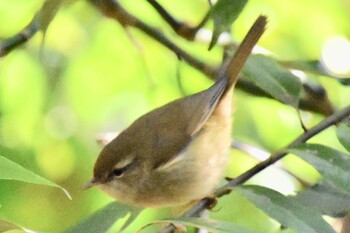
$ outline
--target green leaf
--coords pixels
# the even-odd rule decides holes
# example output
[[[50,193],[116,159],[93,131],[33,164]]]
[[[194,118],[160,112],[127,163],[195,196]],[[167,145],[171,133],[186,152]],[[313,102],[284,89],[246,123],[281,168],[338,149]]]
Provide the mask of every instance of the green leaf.
[[[297,108],[299,103],[301,90],[302,90],[302,84],[300,80],[294,75],[292,73],[281,66],[275,61],[272,59],[262,55],[252,55],[248,60],[244,68],[243,73],[246,78],[254,83],[263,90],[268,93],[276,99],[284,103],[292,105],[295,108]]]
[[[128,217],[134,219],[135,219],[137,215],[141,212],[141,209],[136,209],[126,205],[121,204],[116,202],[112,202],[85,219],[80,222],[64,232],[67,233],[82,233],[80,232],[89,233],[104,233],[108,231],[117,221],[117,220],[122,218],[126,216],[130,213],[132,215]],[[127,226],[123,226],[124,229]],[[129,224],[130,222],[125,223]]]
[[[228,30],[231,26],[234,21],[236,20],[240,13],[242,11],[248,0],[218,0],[216,4],[213,7],[211,12],[211,16],[214,22],[214,29],[212,38],[209,46],[209,50],[215,45],[221,33]]]
[[[350,124],[341,124],[337,129],[337,136],[339,141],[344,147],[344,148],[350,152]]]
[[[29,170],[28,170],[16,163],[15,163],[8,159],[4,157],[0,156],[0,179],[24,181],[24,182],[37,184],[50,186],[55,187],[60,189],[67,195],[70,200],[72,198],[71,197],[67,190],[66,190],[60,186],[44,178],[43,178]]]
[[[339,189],[344,191],[350,193],[350,157],[349,155],[328,147],[322,145],[314,144],[302,144],[298,146],[291,149],[290,152],[298,156],[315,167],[326,180]]]
[[[350,193],[346,193],[338,189],[326,181],[324,181],[314,186],[299,193],[294,197],[292,197],[303,205],[307,206],[323,214],[328,215],[335,217],[339,217],[346,213],[350,212]]]
[[[167,223],[180,224],[186,226],[206,229],[211,232],[227,232],[238,233],[236,232],[243,233],[258,233],[258,231],[251,229],[248,228],[234,223],[221,221],[211,219],[207,219],[190,217],[181,217],[177,218],[172,218],[164,219],[159,221],[155,221],[141,228],[141,230],[148,226],[153,225],[151,224]]]
[[[298,233],[335,233],[331,226],[322,218],[321,214],[313,210],[306,206],[301,205],[299,202],[290,198],[286,197],[278,192],[261,186],[250,185],[248,186],[244,186],[237,188],[238,192],[245,197],[270,216],[278,221],[284,226],[286,226],[292,229]]]
[[[279,61],[280,64],[286,67],[294,69],[301,70],[307,72],[330,77],[337,80],[338,81],[342,84],[345,85],[350,85],[350,77],[339,77],[334,75],[327,71],[319,60],[298,60],[294,61]]]

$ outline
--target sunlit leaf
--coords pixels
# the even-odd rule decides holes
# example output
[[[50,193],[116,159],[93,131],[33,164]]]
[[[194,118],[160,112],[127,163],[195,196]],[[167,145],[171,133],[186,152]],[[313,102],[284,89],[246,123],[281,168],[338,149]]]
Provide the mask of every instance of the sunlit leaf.
[[[214,46],[218,39],[221,33],[228,30],[231,26],[234,21],[236,20],[240,13],[242,11],[248,0],[218,0],[216,4],[213,7],[211,12],[211,16],[214,22],[214,29],[212,38],[210,43],[209,48],[210,49]]]
[[[142,228],[143,229],[148,226],[153,224],[164,223],[168,223],[179,224],[190,227],[193,227],[206,229],[211,232],[227,232],[238,233],[236,232],[243,233],[258,233],[258,231],[251,229],[248,228],[234,223],[221,221],[211,219],[207,219],[190,217],[182,217],[178,218],[172,218],[164,219],[159,221],[155,221],[147,225]]]
[[[104,233],[108,231],[118,220],[127,216],[130,212],[131,216],[129,218],[135,219],[142,209],[136,209],[116,202],[112,202],[85,219],[73,226],[69,229],[64,232],[67,233]],[[125,223],[129,224],[130,222]]]
[[[338,81],[344,85],[350,85],[350,77],[341,77],[341,78],[334,75],[327,71],[319,60],[296,60],[294,61],[279,61],[279,63],[286,67],[299,70],[310,73],[313,73],[319,75],[327,76],[337,80]]]
[[[324,181],[308,189],[304,190],[297,194],[294,198],[303,205],[307,206],[310,208],[314,209],[323,214],[332,216],[336,217],[341,216],[346,213],[350,212],[350,193],[343,192],[332,185],[328,182]]]
[[[335,233],[331,226],[322,218],[321,214],[313,210],[306,206],[301,205],[300,203],[279,193],[278,192],[261,186],[250,185],[237,188],[238,192],[245,197],[270,216],[275,219],[283,225],[292,229],[298,233],[321,233]]]
[[[121,230],[122,231],[128,227],[138,216],[142,210],[143,209],[131,209],[130,215],[125,223],[122,225]]]
[[[342,190],[346,192],[350,193],[350,157],[349,155],[328,147],[322,145],[314,144],[302,144],[298,146],[291,149],[290,152],[298,156],[315,167],[325,179],[333,185]]]
[[[15,163],[8,159],[4,157],[0,156],[0,179],[11,180],[16,180],[31,183],[50,186],[54,187],[59,188],[71,199],[71,197],[67,190],[66,190],[60,186],[44,178],[43,178],[29,170],[28,170],[16,163]]]
[[[296,108],[298,107],[302,85],[300,80],[294,75],[292,73],[281,66],[275,61],[272,59],[262,55],[252,55],[248,60],[243,71],[244,76],[265,91],[278,100],[284,103],[289,104]]]
[[[337,135],[338,139],[343,146],[350,152],[350,124],[341,124],[337,129]]]

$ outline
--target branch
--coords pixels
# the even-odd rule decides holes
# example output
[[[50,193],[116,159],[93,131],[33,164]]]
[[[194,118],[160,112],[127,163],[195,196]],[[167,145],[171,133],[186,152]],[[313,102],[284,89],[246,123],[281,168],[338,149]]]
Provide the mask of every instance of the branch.
[[[89,0],[89,2],[102,12],[106,16],[115,19],[124,26],[131,26],[139,29],[175,53],[179,57],[186,61],[189,65],[208,76],[213,80],[217,77],[218,69],[211,66],[197,59],[179,47],[156,29],[144,23],[123,9],[121,5],[117,2],[112,0]],[[311,88],[304,88],[306,95],[300,99],[300,108],[304,110],[316,112],[327,116],[333,113],[333,109],[327,98],[318,98],[319,96]],[[251,82],[243,79],[239,79],[236,87],[243,90],[246,92],[256,96],[265,96],[263,97],[274,98]],[[318,96],[317,98],[313,96]]]
[[[326,90],[322,86],[314,84],[307,83],[303,83],[303,87],[301,96],[299,103],[299,109],[317,113],[328,116],[334,113],[334,109],[328,98]],[[239,79],[236,86],[237,88],[246,92],[254,96],[263,97],[274,99],[271,95],[266,92],[250,81],[249,81],[242,76]]]
[[[2,57],[6,55],[14,49],[28,41],[39,29],[38,19],[37,14],[30,23],[20,32],[12,37],[7,39],[1,43],[0,44],[0,57]]]
[[[195,39],[196,34],[206,23],[209,19],[210,13],[210,11],[208,11],[200,23],[195,27],[191,27],[185,23],[184,22],[180,22],[178,21],[173,17],[155,0],[147,0],[151,5],[159,14],[163,19],[164,21],[168,23],[171,28],[180,36],[187,40],[192,41]]]
[[[233,179],[227,184],[218,189],[214,194],[219,197],[221,193],[225,193],[227,189],[229,189],[245,182],[252,177],[272,164],[281,159],[288,154],[288,149],[296,146],[300,144],[305,142],[314,136],[331,126],[337,124],[346,118],[350,116],[350,105],[345,108],[337,112],[325,119],[321,122],[297,138],[286,147],[271,155],[269,158],[258,164],[246,172],[234,179]]]
[[[189,65],[198,70],[213,80],[217,77],[218,68],[207,64],[188,53],[179,47],[156,29],[144,23],[124,10],[118,2],[113,0],[87,0],[106,16],[114,19],[120,23],[121,25],[125,27],[129,26],[137,28],[152,38],[160,43],[173,52],[180,58],[186,61]],[[300,101],[300,109],[319,113],[326,116],[333,113],[333,109],[331,104],[328,100],[325,92],[324,91],[320,98],[320,92],[314,88],[308,88],[309,84],[304,84],[304,94]],[[0,45],[0,57],[7,54],[15,48],[24,43],[34,35],[39,29],[37,21],[37,13],[32,22],[19,33],[13,37],[1,42]],[[274,99],[274,98],[251,82],[243,79],[239,79],[236,87],[254,96],[261,96]],[[209,15],[206,15],[205,19],[200,24],[198,27],[199,29]]]
[[[106,16],[112,18],[118,21],[123,27],[131,26],[139,29],[175,53],[179,58],[183,59],[190,65],[194,68],[200,71],[213,79],[215,79],[217,73],[217,69],[199,60],[183,50],[170,40],[167,38],[160,32],[156,29],[144,23],[140,20],[128,13],[118,2],[111,0],[89,0],[89,2],[102,12]]]
[[[335,125],[345,119],[350,117],[350,105],[343,109],[331,115],[315,126],[308,131],[298,137],[288,145],[277,152],[273,154],[267,159],[259,163],[255,166],[239,176],[231,180],[225,185],[219,188],[214,192],[214,196],[219,198],[230,193],[233,187],[237,186],[244,183],[258,173],[281,159],[288,154],[288,149],[296,146],[307,141],[314,136],[333,125]],[[198,202],[189,210],[182,215],[182,217],[190,217],[195,216],[199,214],[204,210],[212,203],[207,199],[203,199]],[[170,233],[174,231],[174,226],[170,225],[161,230],[159,233]]]

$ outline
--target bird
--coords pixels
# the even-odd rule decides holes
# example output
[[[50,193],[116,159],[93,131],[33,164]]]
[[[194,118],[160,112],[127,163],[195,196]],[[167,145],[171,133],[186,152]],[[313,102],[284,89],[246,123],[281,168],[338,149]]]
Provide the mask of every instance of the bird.
[[[87,188],[96,186],[120,202],[133,206],[150,207],[161,207],[181,205],[185,205],[192,202],[212,195],[223,175],[228,159],[228,152],[231,140],[232,118],[232,100],[233,90],[240,73],[252,50],[265,30],[268,17],[260,15],[257,19],[236,51],[233,57],[224,59],[219,69],[215,83],[205,90],[173,101],[161,107],[155,109],[140,117],[118,135],[102,149],[94,166],[93,177],[86,185]]]

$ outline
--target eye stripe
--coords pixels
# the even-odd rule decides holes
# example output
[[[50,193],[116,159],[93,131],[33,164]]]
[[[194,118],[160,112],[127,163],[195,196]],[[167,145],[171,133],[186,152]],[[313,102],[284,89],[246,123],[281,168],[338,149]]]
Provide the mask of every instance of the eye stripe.
[[[116,163],[113,169],[113,170],[117,169],[121,169],[127,166],[132,163],[134,163],[132,162],[136,159],[132,156],[130,156],[126,158],[125,159],[120,161]]]
[[[122,161],[124,163],[117,163],[115,166],[115,167],[110,174],[109,177],[114,177],[119,178],[123,176],[125,172],[136,164],[136,160],[133,158],[131,159],[130,159]],[[124,165],[123,167],[121,166]]]

